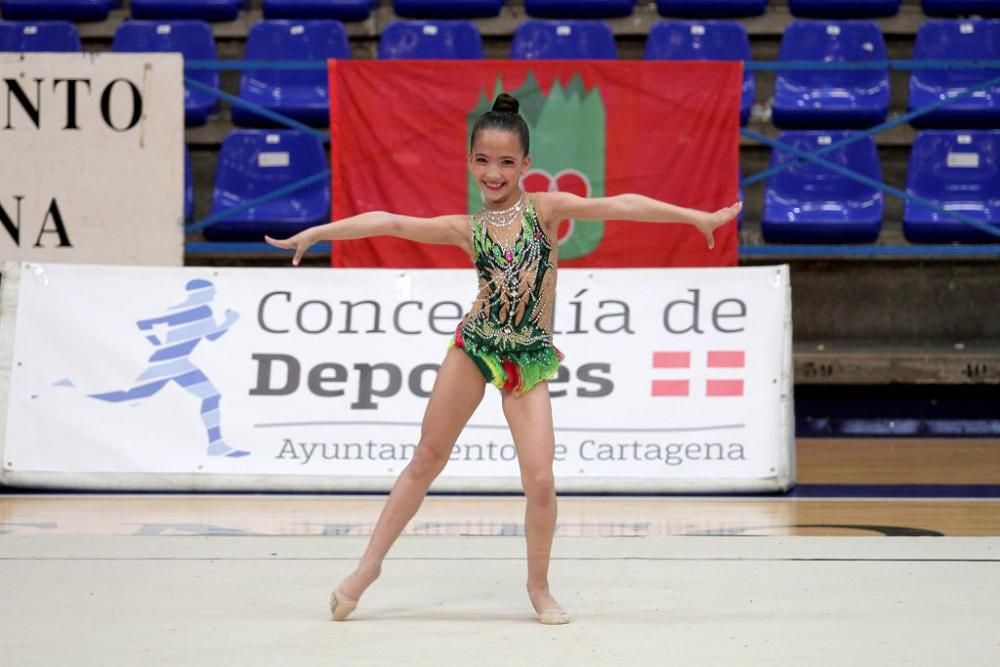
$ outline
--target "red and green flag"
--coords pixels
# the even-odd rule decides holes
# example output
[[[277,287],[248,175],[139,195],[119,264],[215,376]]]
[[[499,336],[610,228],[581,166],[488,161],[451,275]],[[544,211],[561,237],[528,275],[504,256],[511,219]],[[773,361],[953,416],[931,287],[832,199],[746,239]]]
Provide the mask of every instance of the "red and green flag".
[[[483,199],[467,170],[471,126],[501,91],[517,96],[531,132],[532,168],[523,176],[522,187],[529,192],[560,190],[593,197],[633,192],[689,207],[713,211],[736,200],[738,187],[739,104],[742,72],[740,63],[700,62],[528,61],[330,61],[333,204],[334,220],[374,209],[422,217],[477,211]],[[562,220],[559,225],[560,265],[585,267],[727,266],[736,264],[738,240],[735,221],[716,231],[716,250],[708,251],[703,236],[689,226],[602,220]],[[453,268],[470,266],[470,260],[459,248],[421,244],[394,238],[381,237],[333,243],[333,265],[346,267]]]

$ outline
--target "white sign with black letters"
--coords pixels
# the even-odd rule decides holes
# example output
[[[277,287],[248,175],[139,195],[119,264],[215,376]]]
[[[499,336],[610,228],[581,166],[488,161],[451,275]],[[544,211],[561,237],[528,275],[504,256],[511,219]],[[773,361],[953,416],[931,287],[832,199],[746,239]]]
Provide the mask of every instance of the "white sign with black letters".
[[[0,258],[55,262],[178,266],[183,264],[184,123],[182,59],[180,54],[128,54],[0,53],[0,221]]]
[[[476,291],[475,273],[471,270],[256,269],[94,267],[7,263],[0,328],[4,364],[10,372],[2,453],[4,481],[125,488],[386,490],[413,455],[427,399],[450,339]],[[560,489],[631,491],[775,490],[788,487],[792,480],[791,367],[788,269],[784,268],[560,270],[554,341],[566,357],[551,385],[556,441],[554,469]],[[516,449],[502,415],[498,391],[488,386],[485,399],[459,439],[436,488],[473,491],[519,489]]]

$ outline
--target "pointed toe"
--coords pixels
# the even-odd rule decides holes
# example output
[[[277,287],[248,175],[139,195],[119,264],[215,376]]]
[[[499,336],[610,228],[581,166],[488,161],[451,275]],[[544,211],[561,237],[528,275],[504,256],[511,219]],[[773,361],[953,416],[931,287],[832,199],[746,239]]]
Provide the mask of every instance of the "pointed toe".
[[[331,594],[330,603],[330,608],[332,617],[334,621],[344,621],[356,609],[358,602],[355,600],[349,600],[336,590]]]

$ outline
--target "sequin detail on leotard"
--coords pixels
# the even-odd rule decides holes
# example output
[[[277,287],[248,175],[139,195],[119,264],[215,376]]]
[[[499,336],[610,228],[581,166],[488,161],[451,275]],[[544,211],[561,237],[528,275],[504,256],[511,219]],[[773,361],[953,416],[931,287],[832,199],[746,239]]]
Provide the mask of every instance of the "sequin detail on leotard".
[[[503,390],[523,394],[540,382],[551,378],[557,373],[563,354],[552,343],[552,322],[556,281],[556,252],[540,225],[533,200],[528,198],[517,235],[505,240],[494,230],[473,216],[470,221],[475,262],[479,278],[479,293],[469,312],[459,326],[452,343],[466,351],[481,370],[486,380]]]

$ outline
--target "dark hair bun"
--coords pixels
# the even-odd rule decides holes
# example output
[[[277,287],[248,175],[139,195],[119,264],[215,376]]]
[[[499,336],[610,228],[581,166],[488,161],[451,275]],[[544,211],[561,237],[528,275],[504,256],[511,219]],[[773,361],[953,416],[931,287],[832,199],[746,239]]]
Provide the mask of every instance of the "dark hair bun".
[[[520,104],[517,99],[506,93],[502,93],[497,96],[492,107],[492,111],[499,112],[518,113]]]

